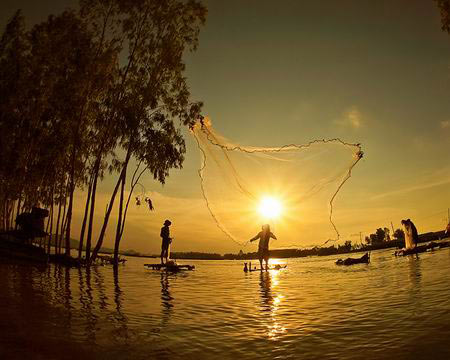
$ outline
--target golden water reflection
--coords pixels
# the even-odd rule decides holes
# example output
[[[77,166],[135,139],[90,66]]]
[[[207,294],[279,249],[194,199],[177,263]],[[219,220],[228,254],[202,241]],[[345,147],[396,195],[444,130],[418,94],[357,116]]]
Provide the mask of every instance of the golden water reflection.
[[[260,308],[261,316],[267,328],[267,335],[270,340],[276,340],[283,334],[287,332],[286,328],[280,321],[278,312],[284,298],[280,291],[279,284],[279,271],[265,271],[260,273],[260,279],[259,283],[260,287],[261,307]]]

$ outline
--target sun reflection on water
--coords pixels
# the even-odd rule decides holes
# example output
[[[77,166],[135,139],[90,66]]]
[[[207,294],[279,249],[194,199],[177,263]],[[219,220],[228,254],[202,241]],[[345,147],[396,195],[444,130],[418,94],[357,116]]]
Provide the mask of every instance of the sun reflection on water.
[[[279,282],[279,277],[280,271],[269,271],[265,272],[260,272],[260,279],[261,313],[267,326],[267,337],[271,340],[277,340],[281,335],[286,333],[287,331],[286,327],[280,323],[279,316],[279,309],[282,304],[284,299],[284,295],[280,293]]]

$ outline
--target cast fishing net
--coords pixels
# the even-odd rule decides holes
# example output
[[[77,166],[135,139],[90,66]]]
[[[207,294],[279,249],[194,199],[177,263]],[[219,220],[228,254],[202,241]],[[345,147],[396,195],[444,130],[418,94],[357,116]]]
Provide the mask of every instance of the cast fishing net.
[[[203,197],[214,221],[227,238],[242,246],[246,245],[249,239],[261,230],[261,225],[268,223],[279,240],[273,247],[283,247],[294,246],[299,247],[322,244],[339,239],[338,225],[333,221],[334,203],[341,188],[350,177],[353,168],[363,156],[360,144],[347,143],[339,139],[316,140],[303,144],[290,144],[279,147],[255,147],[234,144],[215,132],[209,119],[205,118],[194,125],[192,131],[202,155],[201,165],[199,173]]]

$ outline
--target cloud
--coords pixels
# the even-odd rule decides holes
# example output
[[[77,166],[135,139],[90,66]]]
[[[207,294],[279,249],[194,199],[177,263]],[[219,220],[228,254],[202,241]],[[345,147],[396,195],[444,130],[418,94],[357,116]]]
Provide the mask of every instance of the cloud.
[[[444,168],[428,176],[417,184],[387,192],[373,196],[371,200],[379,199],[394,195],[400,195],[415,191],[417,191],[432,188],[438,186],[445,185],[450,183],[450,171],[448,168]]]
[[[339,119],[335,120],[335,123],[340,126],[349,127],[356,129],[360,128],[363,124],[362,119],[362,115],[360,111],[356,106],[351,106],[348,110],[344,112],[342,117]]]
[[[450,127],[450,120],[444,120],[446,121],[441,121],[440,123],[440,127],[443,129],[449,129]]]

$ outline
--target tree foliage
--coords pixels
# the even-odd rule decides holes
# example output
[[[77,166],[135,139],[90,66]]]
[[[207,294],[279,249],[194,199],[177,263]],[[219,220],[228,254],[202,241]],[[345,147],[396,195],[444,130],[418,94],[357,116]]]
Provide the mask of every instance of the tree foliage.
[[[117,250],[122,236],[128,202],[124,198],[128,168],[132,158],[141,166],[138,176],[131,181],[131,191],[144,173],[148,173],[157,181],[164,183],[171,168],[181,168],[186,149],[179,125],[190,126],[200,115],[202,104],[191,100],[183,59],[184,53],[197,49],[200,27],[205,23],[206,9],[198,0],[81,0],[79,8],[54,15],[27,31],[23,17],[19,10],[9,21],[0,41],[0,146],[2,153],[0,164],[0,200],[1,228],[10,228],[15,214],[37,204],[51,208],[52,219],[58,214],[56,221],[56,233],[65,234],[67,244],[70,239],[74,191],[87,188],[86,208],[80,239],[80,252],[86,235],[87,259],[90,255],[97,184],[103,178],[105,170],[119,174],[93,255],[100,249],[115,199],[119,195],[119,215],[116,239]],[[71,250],[66,245],[66,255]]]

